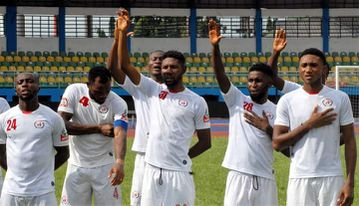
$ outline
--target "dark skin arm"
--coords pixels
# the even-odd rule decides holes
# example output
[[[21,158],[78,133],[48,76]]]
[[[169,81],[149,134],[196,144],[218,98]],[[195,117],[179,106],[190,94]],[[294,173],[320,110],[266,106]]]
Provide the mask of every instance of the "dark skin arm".
[[[0,144],[0,164],[3,169],[7,170],[7,165],[6,150],[6,144]]]
[[[278,29],[277,31],[276,29],[275,37],[273,43],[273,49],[271,57],[268,60],[268,64],[272,69],[274,73],[273,80],[273,87],[274,85],[277,89],[282,90],[284,86],[284,80],[278,76],[278,69],[277,65],[278,59],[282,50],[286,47],[287,44],[286,35],[285,31],[282,29]]]
[[[126,42],[127,36],[127,32],[130,25],[130,19],[128,11],[124,9],[120,9],[118,12],[118,16],[117,25],[119,35],[118,46],[118,58],[121,70],[128,76],[135,85],[138,85],[140,82],[141,76],[134,66],[130,64],[130,59],[128,54],[127,41]]]
[[[115,158],[115,162],[110,171],[109,170],[109,175],[108,175],[111,180],[111,185],[118,185],[122,183],[125,175],[124,172],[124,164],[126,152],[126,135],[127,133],[125,129],[120,126],[116,127],[115,126],[114,148]]]
[[[357,154],[356,142],[354,132],[354,128],[353,124],[349,124],[351,125],[341,126],[342,136],[344,141],[345,147],[345,155],[346,169],[347,179],[342,188],[339,195],[337,203],[338,206],[352,205],[354,197],[354,180],[356,164]]]
[[[231,84],[230,81],[225,73],[224,67],[220,54],[219,42],[224,37],[220,35],[220,26],[212,19],[211,19],[208,24],[209,32],[209,36],[210,42],[212,46],[212,53],[211,62],[213,66],[216,78],[220,88],[223,93],[227,93],[229,90]]]
[[[81,125],[70,121],[71,117],[72,119],[73,114],[65,112],[60,111],[59,113],[60,115],[63,119],[65,123],[66,128],[68,132],[68,134],[73,135],[80,135],[89,134],[100,133],[106,136],[110,137],[114,137],[114,133],[113,124],[90,125]]]
[[[318,107],[315,107],[310,118],[299,126],[291,131],[289,131],[289,128],[285,126],[280,125],[276,125],[274,126],[273,135],[273,139],[272,143],[275,150],[280,151],[290,146],[295,144],[297,142],[309,131],[313,128],[319,128],[319,127],[331,124],[336,118],[336,113],[333,112],[333,108],[328,109],[322,112],[318,112]]]
[[[69,157],[69,150],[68,146],[56,146],[54,147],[56,151],[55,160],[55,170],[57,169],[66,162]]]
[[[201,154],[207,150],[211,147],[211,138],[210,129],[204,129],[200,130],[196,130],[198,139],[198,142],[189,149],[189,153],[188,154],[190,158],[193,158]]]

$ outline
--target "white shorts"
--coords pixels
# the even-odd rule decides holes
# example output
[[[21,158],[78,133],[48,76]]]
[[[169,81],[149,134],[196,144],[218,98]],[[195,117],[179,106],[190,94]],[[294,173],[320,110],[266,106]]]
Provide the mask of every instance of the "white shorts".
[[[225,195],[224,200],[224,206],[257,206],[261,205],[272,206],[278,206],[278,200],[277,189],[275,180],[270,179],[256,176],[231,170],[228,174],[227,178]]]
[[[93,168],[86,168],[78,167],[69,163],[67,169],[67,171],[63,187],[61,201],[61,205],[66,206],[91,205],[92,201],[92,194],[94,195],[94,199],[95,205],[108,206],[116,205],[117,206],[122,205],[120,186],[111,186],[110,179],[108,178],[108,174],[112,166],[112,164],[102,166]]]
[[[193,178],[189,172],[175,171],[162,169],[146,164],[143,182],[142,193],[141,206],[173,206],[180,205],[193,206],[195,198],[195,192]]]
[[[137,153],[136,155],[133,174],[132,181],[131,192],[130,196],[131,204],[131,206],[140,206],[141,204],[141,199],[142,193],[141,193],[143,181],[144,172],[146,163],[144,159],[145,159],[145,153]]]
[[[51,206],[55,206],[57,205],[55,193],[51,192],[46,194],[38,196],[17,196],[4,193],[2,193],[0,204],[2,206]]]
[[[335,206],[339,193],[341,189],[344,184],[343,176],[332,176],[330,177],[326,177],[304,178],[290,178],[288,182],[287,197],[287,206],[305,206],[309,205],[328,206]]]

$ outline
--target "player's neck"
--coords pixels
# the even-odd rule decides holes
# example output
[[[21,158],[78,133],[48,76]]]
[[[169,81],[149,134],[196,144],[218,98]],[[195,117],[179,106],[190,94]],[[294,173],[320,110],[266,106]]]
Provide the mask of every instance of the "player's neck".
[[[172,87],[168,87],[168,90],[172,93],[176,93],[184,91],[185,89],[184,85],[180,83],[177,84]]]
[[[324,86],[320,81],[319,83],[313,84],[304,84],[303,86],[303,90],[310,94],[316,94],[320,92]]]
[[[39,108],[39,103],[36,98],[36,100],[27,101],[19,100],[19,107],[22,112],[30,112],[34,111]]]

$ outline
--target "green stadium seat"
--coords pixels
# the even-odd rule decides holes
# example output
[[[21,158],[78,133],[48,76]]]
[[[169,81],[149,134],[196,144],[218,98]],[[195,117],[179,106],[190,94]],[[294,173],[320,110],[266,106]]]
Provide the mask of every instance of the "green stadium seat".
[[[257,56],[255,52],[249,52],[248,55],[250,57],[252,57]]]
[[[101,57],[105,59],[106,58],[108,57],[108,53],[106,52],[102,52],[101,55]]]
[[[18,51],[17,55],[21,57],[25,56],[25,52],[23,51]]]
[[[147,58],[145,57],[149,57],[149,53],[147,52],[143,52],[142,55],[142,57]]]
[[[84,53],[80,51],[79,50],[76,54],[77,57],[83,57],[84,55]]]
[[[51,51],[50,55],[54,57],[60,56],[58,55],[60,54],[56,51]]]
[[[339,54],[338,52],[332,52],[331,55],[332,57],[336,57],[340,55]]]
[[[93,52],[93,55],[91,56],[95,57],[99,57],[100,55],[100,53],[98,52]]]
[[[75,56],[75,53],[70,51],[71,52],[68,52],[67,56],[72,58],[73,57]]]
[[[287,52],[282,52],[281,55],[283,57],[289,56],[289,53]]]
[[[247,57],[249,55],[245,52],[241,52],[240,55],[242,57]]]
[[[49,55],[50,57],[50,52],[48,51],[43,51],[43,56],[47,58]]]
[[[340,57],[348,56],[347,52],[342,51],[341,53],[340,51]]]

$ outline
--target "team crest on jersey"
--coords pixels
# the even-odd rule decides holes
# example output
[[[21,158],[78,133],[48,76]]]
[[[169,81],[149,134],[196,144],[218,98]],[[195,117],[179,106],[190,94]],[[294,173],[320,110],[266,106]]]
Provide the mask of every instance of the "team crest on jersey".
[[[164,99],[165,99],[168,93],[167,91],[161,91],[159,95],[159,98],[163,100]]]
[[[205,114],[203,117],[203,121],[204,123],[209,122],[210,119],[208,114]]]
[[[45,120],[36,120],[34,123],[34,127],[37,128],[43,128],[45,125]]]
[[[60,106],[63,107],[68,107],[68,99],[64,97],[64,98],[61,99]]]
[[[274,117],[274,115],[273,114],[269,112],[265,112],[266,117],[270,119],[273,119]]]
[[[180,106],[186,107],[188,105],[188,101],[184,100],[179,100],[178,103]]]
[[[333,105],[333,101],[332,100],[328,98],[324,98],[322,101],[322,103],[325,107],[329,107]]]
[[[109,109],[107,109],[109,108],[103,105],[102,104],[99,108],[100,113],[107,113]]]
[[[113,193],[113,197],[116,199],[119,199],[119,193],[117,189],[117,188],[116,186]]]

